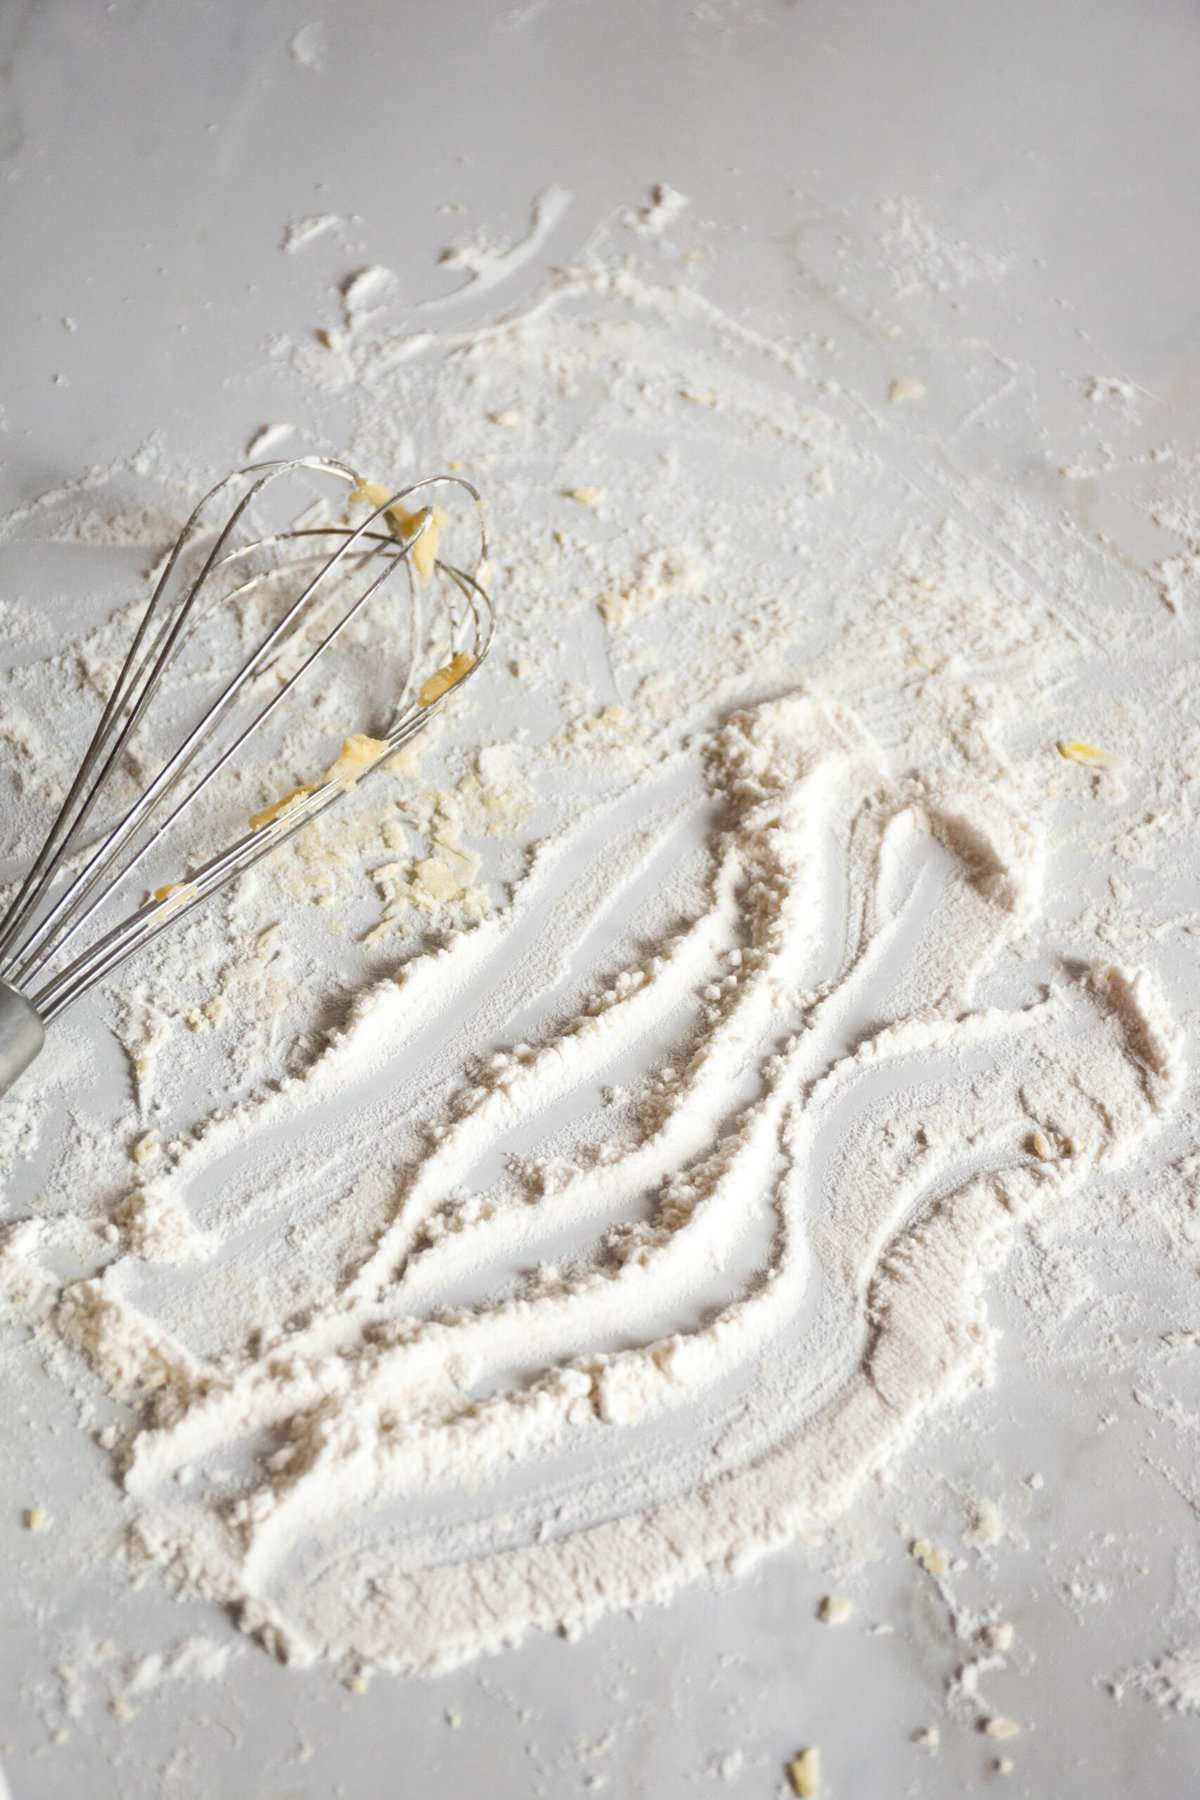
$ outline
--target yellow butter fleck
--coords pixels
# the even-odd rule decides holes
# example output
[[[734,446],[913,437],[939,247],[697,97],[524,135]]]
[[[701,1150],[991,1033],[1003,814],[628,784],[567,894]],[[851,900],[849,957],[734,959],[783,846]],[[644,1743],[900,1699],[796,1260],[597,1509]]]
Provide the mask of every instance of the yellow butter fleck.
[[[813,1746],[803,1750],[787,1764],[787,1774],[794,1795],[800,1800],[816,1800],[820,1793],[821,1778],[820,1755],[819,1747]]]
[[[949,1572],[949,1559],[945,1551],[935,1546],[925,1539],[915,1539],[910,1547],[910,1554],[915,1561],[931,1575],[937,1577],[943,1576]]]
[[[390,490],[381,484],[367,481],[360,477],[349,495],[349,505],[368,504],[376,508],[385,506],[390,498]]]
[[[416,703],[422,708],[427,708],[456,685],[474,665],[475,659],[470,652],[462,651],[456,653],[449,663],[428,677],[419,690]]]
[[[176,906],[193,897],[196,891],[194,883],[173,882],[162,885],[153,891],[150,899],[159,904],[168,901],[174,901]]]
[[[352,788],[361,776],[389,751],[388,742],[356,732],[345,739],[338,757],[318,783],[304,784],[295,788],[282,798],[252,815],[249,822],[251,829],[256,830],[272,823],[297,801],[311,794],[327,782],[338,781],[347,789]]]
[[[428,581],[434,572],[441,533],[448,516],[441,508],[430,509],[425,508],[413,514],[405,514],[401,508],[393,508],[389,515],[399,526],[401,535],[407,542],[419,530],[427,517],[429,522],[413,546],[409,559],[415,572],[422,581]]]
[[[423,899],[435,906],[446,904],[458,898],[463,890],[463,885],[456,872],[446,860],[437,855],[416,861],[413,871],[413,885]]]
[[[985,1720],[981,1726],[984,1734],[994,1739],[1010,1739],[1020,1734],[1021,1726],[1015,1721],[1003,1715],[996,1715]]]
[[[383,756],[387,754],[389,746],[386,740],[380,740],[361,733],[355,733],[346,738],[338,757],[325,776],[326,781],[338,780],[349,788],[354,786],[359,778]]]
[[[48,1528],[50,1521],[49,1515],[43,1507],[34,1505],[27,1510],[25,1516],[25,1524],[27,1529],[32,1532],[41,1532]]]
[[[583,485],[562,490],[563,496],[583,505],[594,509],[598,507],[604,498],[603,490],[594,486]]]
[[[434,573],[440,536],[448,516],[442,509],[423,507],[411,512],[398,503],[388,507],[385,515],[395,535],[407,543],[420,531],[409,560],[420,580],[427,581]],[[378,483],[360,479],[348,498],[350,504],[365,503],[377,508],[385,506],[390,497],[390,490]]]
[[[1057,750],[1063,758],[1085,766],[1100,768],[1113,767],[1114,759],[1107,751],[1080,740],[1060,740],[1057,744]]]
[[[251,829],[256,831],[263,827],[272,823],[294,803],[315,791],[313,784],[305,784],[295,788],[279,800],[251,815],[249,822]]]
[[[820,1600],[817,1610],[817,1617],[820,1622],[831,1625],[837,1625],[843,1623],[850,1617],[853,1610],[851,1602],[843,1597],[827,1595]]]

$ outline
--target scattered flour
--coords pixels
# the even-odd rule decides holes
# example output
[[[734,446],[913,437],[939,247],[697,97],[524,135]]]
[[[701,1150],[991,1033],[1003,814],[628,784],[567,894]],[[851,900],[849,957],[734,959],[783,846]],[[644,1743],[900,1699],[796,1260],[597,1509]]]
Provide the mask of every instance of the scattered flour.
[[[1123,1678],[1123,1685],[1130,1685],[1165,1711],[1186,1714],[1200,1712],[1200,1647],[1185,1647],[1172,1651],[1155,1661],[1141,1665]]]
[[[384,1215],[327,1293],[215,1358],[141,1303],[128,1261],[61,1285],[47,1320],[140,1415],[121,1452],[140,1556],[165,1562],[237,1607],[243,1626],[288,1661],[327,1655],[403,1670],[444,1668],[538,1628],[575,1630],[608,1609],[667,1595],[683,1581],[747,1563],[836,1517],[860,1482],[911,1438],[923,1415],[987,1374],[991,1354],[982,1296],[1021,1219],[1132,1153],[1175,1105],[1180,1075],[1175,1031],[1148,975],[1111,967],[1082,972],[1019,1007],[972,1006],[975,985],[1038,913],[1042,881],[1041,841],[1017,798],[999,785],[893,775],[853,714],[833,703],[796,693],[733,715],[703,748],[707,803],[717,808],[697,910],[652,951],[591,990],[579,1012],[484,1060],[471,1082],[418,1108],[425,1148],[400,1169]],[[294,1170],[304,1171],[304,1120],[320,1094],[348,1108],[341,1155],[359,1167],[381,1121],[352,1122],[361,1070],[401,1064],[404,1046],[483,956],[498,958],[522,914],[545,906],[536,872],[488,937],[481,926],[370,991],[308,1072],[191,1133],[164,1170],[152,1162],[115,1217],[137,1255],[207,1258],[212,1238],[190,1199],[205,1169],[287,1122]],[[625,1132],[583,1136],[570,1156],[523,1153],[524,1183],[465,1185],[499,1145],[608,1068],[683,1006],[690,1018],[666,1064],[649,1071]],[[480,1539],[478,1522],[416,1525],[423,1497],[476,1487],[590,1447],[610,1468],[601,1498],[584,1486],[548,1540],[530,1521],[528,1542],[497,1512],[503,1543]],[[699,1487],[677,1464],[643,1505],[611,1516],[624,1465],[612,1434],[641,1434],[691,1407]],[[495,1289],[496,1274],[567,1228],[590,1234],[590,1249]],[[0,1266],[13,1293],[43,1291],[49,1270],[20,1238]],[[249,1479],[177,1486],[179,1469],[229,1462],[264,1436]],[[1050,1165],[1027,1159],[1023,1140],[1031,1109],[1073,1150]],[[919,1110],[897,1134],[889,1094],[920,1066]],[[744,1391],[736,1413],[698,1423],[731,1379]],[[397,1503],[418,1510],[403,1536],[383,1524]],[[608,898],[639,869],[607,859]],[[487,1269],[492,1299],[452,1301]],[[936,1574],[945,1554],[919,1542],[912,1553]],[[896,955],[919,925],[920,955]]]
[[[128,1105],[61,1124],[19,1091],[0,1117],[8,1185],[0,1280],[14,1314],[83,1392],[129,1408],[101,1440],[128,1500],[128,1560],[234,1609],[243,1628],[285,1661],[330,1660],[358,1694],[370,1669],[441,1670],[542,1628],[572,1634],[608,1612],[745,1570],[768,1552],[822,1530],[947,1407],[995,1376],[988,1290],[1014,1258],[1081,1216],[1183,1111],[1186,1071],[1152,932],[1188,929],[1155,900],[1156,863],[1191,831],[1193,737],[1113,717],[1090,685],[1120,627],[1095,596],[1094,547],[966,486],[915,499],[904,432],[923,409],[860,406],[811,342],[777,339],[600,248],[470,328],[434,330],[385,267],[368,262],[340,282],[344,330],[284,346],[281,362],[305,399],[351,397],[354,465],[384,472],[463,464],[510,524],[495,554],[507,662],[461,719],[439,720],[334,830],[312,827],[204,924],[163,943],[80,1023],[115,1022],[137,1083]],[[198,477],[155,449],[124,471],[98,471],[10,516],[3,533],[162,555]],[[6,675],[4,725],[24,780],[4,830],[16,855],[71,763],[39,726],[50,690],[94,696],[128,624],[118,611],[83,628],[77,647]],[[1001,272],[903,201],[882,214],[896,294],[957,291]],[[549,189],[520,244],[454,246],[463,286],[429,304],[473,303],[533,261],[569,204]],[[1121,861],[1128,888],[1065,897],[1054,859],[1072,837]],[[322,732],[340,742],[387,641],[364,624],[359,668],[317,703]],[[626,219],[635,253],[665,264],[684,198],[661,186]],[[982,1707],[977,1683],[1013,1643],[994,1615],[977,1633],[991,1654],[962,1665],[959,1699],[989,1736],[1011,1721]],[[1187,1709],[1189,1652],[1172,1653],[1137,1684],[1160,1704]],[[208,1661],[143,1657],[113,1706]],[[1149,1217],[1182,1234],[1194,1181],[1180,1163]],[[1189,579],[1167,558],[1155,607],[1171,627]],[[993,1550],[1007,1519],[980,1501],[967,1542]],[[911,1556],[944,1585],[950,1553],[918,1538]],[[289,251],[334,230],[325,214],[288,227]],[[1123,419],[1132,398],[1111,385],[1082,399]],[[44,1150],[46,1183],[29,1205],[18,1176]],[[288,744],[300,768],[313,725],[302,718]]]
[[[496,248],[482,235],[470,242],[454,245],[444,250],[440,259],[442,267],[465,272],[465,279],[449,294],[423,302],[423,311],[434,311],[468,297],[475,300],[515,276],[536,257],[569,210],[572,197],[570,191],[559,184],[552,184],[535,198],[532,206],[529,229],[525,236],[506,248]]]
[[[673,226],[689,205],[689,198],[666,183],[656,183],[651,188],[647,199],[641,206],[625,215],[626,222],[643,237],[654,238],[661,237]]]

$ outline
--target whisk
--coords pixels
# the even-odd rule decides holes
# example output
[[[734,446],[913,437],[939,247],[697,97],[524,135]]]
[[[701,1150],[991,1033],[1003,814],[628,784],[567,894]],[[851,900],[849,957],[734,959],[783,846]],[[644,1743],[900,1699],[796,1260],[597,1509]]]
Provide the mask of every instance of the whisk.
[[[392,492],[364,482],[350,467],[324,458],[304,457],[252,465],[228,475],[200,500],[166,560],[77,773],[42,846],[0,921],[0,1094],[6,1091],[42,1048],[46,1027],[99,981],[334,804],[424,728],[430,718],[480,667],[493,640],[493,602],[478,578],[488,552],[480,496],[461,476],[435,476]],[[236,840],[108,925],[103,922],[117,894],[213,780],[239,754],[402,563],[408,572],[412,652],[392,724],[383,738],[351,737],[329,772],[258,815]],[[186,729],[146,787],[112,824],[103,818],[103,803],[129,762],[130,747],[172,660],[198,622],[215,605],[228,605],[283,573],[295,573],[301,588],[195,724]],[[311,508],[286,528],[240,542],[256,500],[279,479],[303,471],[344,485],[372,510],[357,526],[342,518],[309,523]],[[442,515],[426,502],[450,486],[475,502],[479,549],[471,574],[436,555]],[[413,571],[437,575],[445,600],[451,655],[420,681],[421,589]],[[301,661],[289,674],[278,666],[287,645],[300,646]],[[260,705],[261,677],[273,670],[277,685]],[[348,600],[341,594],[341,577],[350,576]],[[321,614],[334,601],[332,623]]]

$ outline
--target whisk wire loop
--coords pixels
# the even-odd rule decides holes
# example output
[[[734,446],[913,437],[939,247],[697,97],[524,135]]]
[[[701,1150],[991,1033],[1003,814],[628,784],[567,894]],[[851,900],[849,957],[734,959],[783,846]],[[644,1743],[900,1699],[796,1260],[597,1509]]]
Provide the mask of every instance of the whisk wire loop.
[[[298,524],[237,545],[233,540],[251,505],[271,483],[288,474],[309,470],[361,489],[356,471],[331,459],[304,457],[250,466],[223,479],[198,502],[164,564],[81,763],[43,844],[0,922],[0,982],[23,994],[47,1023],[154,938],[300,830],[344,795],[349,784],[332,776],[290,800],[271,821],[249,830],[159,896],[148,900],[64,961],[64,954],[156,846],[165,838],[216,776],[231,763],[402,563],[408,569],[413,642],[392,725],[384,737],[387,749],[355,779],[365,779],[423,729],[432,715],[479,669],[491,646],[495,620],[490,596],[477,577],[488,555],[481,500],[473,485],[459,476],[433,476],[388,495],[359,523]],[[221,574],[280,546],[332,542],[334,546],[138,796],[92,848],[55,898],[51,892],[70,857],[81,852],[83,834],[203,603]],[[411,554],[434,522],[428,506],[414,518],[403,507],[412,496],[446,483],[465,491],[478,510],[479,545],[474,574],[434,557],[433,568],[457,599],[448,612],[454,656],[432,696],[413,695],[420,616]],[[244,690],[271,668],[286,644],[311,616],[313,605],[338,569],[366,567],[380,557],[385,566],[347,603],[300,663],[180,795],[178,791]],[[239,482],[247,485],[224,519],[193,580],[176,583],[183,555],[208,521],[215,503]],[[252,573],[222,597],[227,605],[279,570],[277,565]],[[174,805],[152,825],[156,813],[177,793]],[[301,568],[305,555],[285,567]]]

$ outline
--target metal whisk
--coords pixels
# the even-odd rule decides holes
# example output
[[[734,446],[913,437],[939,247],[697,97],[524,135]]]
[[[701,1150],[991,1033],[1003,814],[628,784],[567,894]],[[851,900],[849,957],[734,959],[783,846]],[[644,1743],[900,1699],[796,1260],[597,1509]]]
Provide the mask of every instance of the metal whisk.
[[[0,1094],[40,1052],[47,1024],[136,952],[322,813],[423,729],[434,712],[478,670],[490,647],[494,627],[492,601],[477,577],[487,554],[480,498],[470,483],[456,476],[433,476],[392,493],[363,482],[353,469],[334,461],[306,457],[255,465],[230,474],[200,500],[167,558],[76,775],[39,852],[0,921]],[[222,769],[232,761],[402,563],[409,573],[412,649],[392,725],[382,739],[353,737],[330,772],[256,818],[237,840],[106,927],[102,919],[116,894]],[[295,573],[301,589],[202,715],[167,755],[151,781],[113,824],[99,810],[172,660],[201,616],[214,604],[228,605],[282,573]],[[252,506],[273,483],[300,470],[336,481],[372,509],[357,527],[343,519],[309,523],[307,513],[288,528],[240,542]],[[446,485],[467,493],[478,512],[479,546],[472,574],[435,556],[442,516],[427,502]],[[421,680],[417,655],[421,637],[419,568],[438,577],[445,600],[451,656]],[[244,702],[299,633],[306,633],[301,661],[246,720]],[[324,606],[336,599],[332,622],[306,647]],[[337,593],[343,576],[351,577],[349,597]]]

